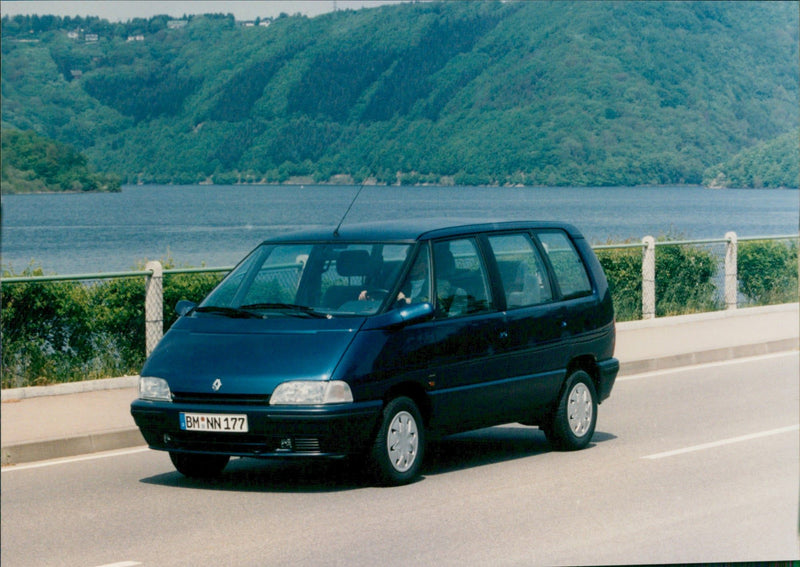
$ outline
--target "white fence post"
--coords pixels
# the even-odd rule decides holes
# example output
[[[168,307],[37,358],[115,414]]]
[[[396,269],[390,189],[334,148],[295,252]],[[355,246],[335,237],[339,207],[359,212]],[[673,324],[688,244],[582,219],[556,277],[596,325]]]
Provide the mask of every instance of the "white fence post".
[[[725,264],[725,280],[724,289],[726,309],[736,309],[738,301],[738,241],[736,233],[732,231],[726,233],[725,237],[727,241],[726,247]]]
[[[642,273],[642,319],[651,319],[655,317],[656,294],[655,291],[655,239],[651,236],[645,236],[642,241],[643,246]]]
[[[146,355],[149,356],[163,336],[163,271],[161,263],[157,261],[151,261],[146,264],[145,269],[153,274],[146,276],[145,289],[145,324],[146,346]]]

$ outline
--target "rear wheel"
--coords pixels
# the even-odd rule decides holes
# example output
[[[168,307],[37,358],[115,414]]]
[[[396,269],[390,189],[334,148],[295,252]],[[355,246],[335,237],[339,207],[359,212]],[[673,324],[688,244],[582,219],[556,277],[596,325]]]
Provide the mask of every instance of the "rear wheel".
[[[567,380],[565,388],[552,417],[542,428],[551,444],[562,450],[577,450],[586,447],[591,440],[596,426],[597,412],[596,394],[594,384],[590,376],[585,372],[579,370],[570,375]]]
[[[191,478],[210,478],[219,476],[229,461],[230,457],[226,455],[214,455],[190,453],[185,453],[169,452],[170,458],[173,464],[178,471],[185,476]]]
[[[415,403],[408,397],[400,397],[393,400],[384,408],[382,422],[374,442],[371,454],[372,463],[377,482],[383,485],[402,485],[414,480],[419,473],[425,449],[425,433],[421,415]]]

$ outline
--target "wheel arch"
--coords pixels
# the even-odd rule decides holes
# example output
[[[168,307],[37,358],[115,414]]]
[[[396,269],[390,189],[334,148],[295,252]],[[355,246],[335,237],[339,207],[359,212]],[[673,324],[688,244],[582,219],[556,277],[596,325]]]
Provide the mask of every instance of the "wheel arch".
[[[566,384],[566,379],[575,372],[581,370],[587,373],[590,377],[593,383],[596,392],[600,392],[600,371],[595,357],[587,354],[578,356],[572,359],[568,365],[565,377],[565,386]],[[600,403],[598,399],[598,404]]]
[[[423,421],[426,427],[429,425],[432,413],[432,408],[429,397],[424,389],[419,383],[409,381],[393,385],[386,393],[383,398],[384,407],[396,398],[405,396],[411,399],[417,406],[422,415]]]

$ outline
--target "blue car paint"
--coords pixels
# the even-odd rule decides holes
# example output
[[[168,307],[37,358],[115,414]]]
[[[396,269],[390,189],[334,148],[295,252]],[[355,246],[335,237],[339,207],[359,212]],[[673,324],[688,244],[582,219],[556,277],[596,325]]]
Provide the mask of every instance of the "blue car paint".
[[[194,393],[245,394],[255,392],[270,394],[279,383],[289,380],[325,380],[330,378],[343,354],[364,322],[364,318],[306,319],[279,317],[268,319],[234,319],[212,316],[181,317],[165,336],[148,359],[141,372],[141,376],[156,376],[167,380],[173,393]],[[219,378],[221,385],[218,390],[212,390],[212,385]]]

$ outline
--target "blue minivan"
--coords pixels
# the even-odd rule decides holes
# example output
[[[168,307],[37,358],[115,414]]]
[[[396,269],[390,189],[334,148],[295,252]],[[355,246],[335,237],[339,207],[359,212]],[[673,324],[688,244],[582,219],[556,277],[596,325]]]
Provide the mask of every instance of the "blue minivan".
[[[178,303],[179,317],[147,360],[141,372],[138,398],[130,410],[148,445],[154,449],[168,451],[176,470],[192,478],[219,475],[232,456],[264,458],[354,458],[370,469],[379,484],[398,485],[418,477],[428,438],[510,422],[538,426],[555,448],[570,450],[586,447],[595,429],[598,405],[610,395],[620,363],[614,358],[615,326],[611,295],[601,266],[585,239],[572,225],[552,222],[463,222],[428,220],[355,224],[331,230],[309,230],[271,238],[249,253],[198,306],[185,300]]]

